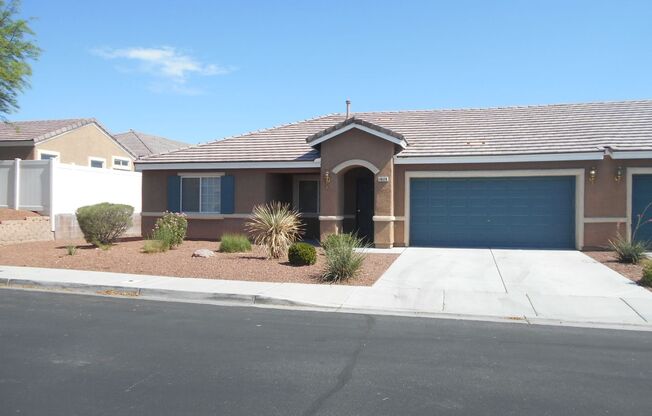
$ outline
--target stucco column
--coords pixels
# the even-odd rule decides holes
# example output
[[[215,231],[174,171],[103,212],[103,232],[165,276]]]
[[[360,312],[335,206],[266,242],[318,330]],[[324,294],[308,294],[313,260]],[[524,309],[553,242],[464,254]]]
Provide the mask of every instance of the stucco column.
[[[394,235],[393,196],[394,195],[393,188],[394,184],[393,175],[393,163],[391,158],[374,177],[375,186],[374,207],[374,245],[378,248],[392,248],[394,241]]]
[[[333,174],[329,169],[322,168],[320,183],[320,213],[319,217],[320,227],[320,239],[323,240],[328,234],[338,234],[342,232],[343,226],[342,222],[343,220],[342,212],[343,200],[343,181],[340,175]]]

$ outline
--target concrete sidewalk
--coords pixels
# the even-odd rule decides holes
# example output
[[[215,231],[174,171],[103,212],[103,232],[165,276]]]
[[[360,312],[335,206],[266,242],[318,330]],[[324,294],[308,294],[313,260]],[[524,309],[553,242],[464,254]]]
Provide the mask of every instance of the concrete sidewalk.
[[[133,296],[148,299],[226,303],[258,306],[293,307],[328,311],[423,316],[494,321],[498,320],[535,324],[548,324],[646,330],[652,330],[652,294],[630,297],[578,296],[519,293],[465,291],[392,284],[392,280],[383,278],[372,287],[333,285],[254,282],[139,275],[88,271],[0,266],[0,286],[10,288],[47,289],[104,295]]]

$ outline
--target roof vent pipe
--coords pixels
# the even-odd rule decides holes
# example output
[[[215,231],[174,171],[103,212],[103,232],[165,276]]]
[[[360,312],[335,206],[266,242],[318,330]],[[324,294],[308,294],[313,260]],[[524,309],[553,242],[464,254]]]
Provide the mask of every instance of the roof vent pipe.
[[[347,99],[346,102],[346,119],[348,119],[350,115],[350,109],[351,101]]]

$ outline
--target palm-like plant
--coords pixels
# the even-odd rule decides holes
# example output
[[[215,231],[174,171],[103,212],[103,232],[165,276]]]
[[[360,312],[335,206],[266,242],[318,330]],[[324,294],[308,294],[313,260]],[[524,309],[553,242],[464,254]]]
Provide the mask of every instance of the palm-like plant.
[[[645,253],[650,247],[650,243],[646,241],[637,240],[637,234],[640,228],[644,225],[652,222],[652,218],[646,218],[647,212],[652,206],[650,202],[641,213],[637,215],[637,221],[631,235],[631,239],[629,240],[620,233],[617,235],[615,239],[609,241],[611,248],[616,254],[618,261],[622,263],[629,263],[636,264],[645,257]]]
[[[279,202],[271,202],[271,203],[255,206],[253,210],[253,215],[246,225],[247,230],[252,236],[255,244],[265,247],[267,253],[267,257],[277,259],[287,255],[288,249],[298,238],[302,232],[302,224],[297,211],[291,209],[288,204],[284,204]]]

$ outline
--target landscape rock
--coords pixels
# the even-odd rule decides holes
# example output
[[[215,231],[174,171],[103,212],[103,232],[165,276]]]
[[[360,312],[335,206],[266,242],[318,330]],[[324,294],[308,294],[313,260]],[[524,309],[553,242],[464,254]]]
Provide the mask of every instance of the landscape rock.
[[[207,258],[215,256],[215,254],[212,250],[208,249],[198,249],[193,252],[192,257],[196,257]]]

